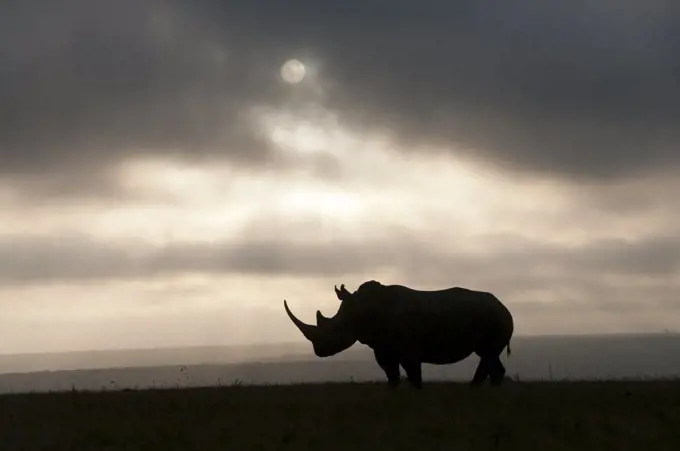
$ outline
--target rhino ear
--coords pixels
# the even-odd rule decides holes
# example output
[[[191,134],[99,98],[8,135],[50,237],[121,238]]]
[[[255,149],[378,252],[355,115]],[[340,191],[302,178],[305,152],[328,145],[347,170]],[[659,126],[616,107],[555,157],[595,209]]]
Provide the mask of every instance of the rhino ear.
[[[337,296],[339,300],[343,301],[348,299],[352,295],[346,289],[344,285],[345,284],[341,284],[341,288],[339,290],[336,285],[335,287],[334,287],[336,295]]]

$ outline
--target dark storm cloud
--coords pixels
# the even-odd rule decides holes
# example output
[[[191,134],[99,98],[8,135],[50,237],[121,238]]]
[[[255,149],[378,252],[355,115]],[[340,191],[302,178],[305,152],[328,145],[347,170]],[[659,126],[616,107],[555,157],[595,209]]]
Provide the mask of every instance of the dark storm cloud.
[[[278,66],[290,55],[317,62],[326,95],[324,102],[339,112],[342,120],[360,129],[387,129],[404,142],[461,143],[472,157],[510,168],[573,177],[623,176],[675,166],[680,162],[680,132],[676,127],[680,114],[680,6],[675,1],[503,1],[415,2],[357,1],[342,2],[249,0],[240,2],[197,1],[191,2],[87,1],[4,2],[0,9],[0,171],[7,174],[61,172],[65,166],[94,170],[134,153],[166,153],[189,157],[230,158],[243,164],[264,163],[270,153],[261,137],[246,128],[241,116],[247,107],[264,102],[276,105],[291,101],[291,91],[276,81]]]
[[[69,2],[41,2],[5,4],[0,10],[0,170],[11,175],[61,173],[64,168],[97,169],[133,154],[156,153],[193,158],[226,156],[240,162],[258,162],[264,159],[268,150],[263,138],[244,127],[244,108],[265,99],[275,102],[282,92],[276,81],[276,70],[280,60],[269,55],[268,48],[239,50],[239,42],[217,42],[202,31],[198,23],[159,2],[142,2],[127,0],[116,2],[74,0]]]

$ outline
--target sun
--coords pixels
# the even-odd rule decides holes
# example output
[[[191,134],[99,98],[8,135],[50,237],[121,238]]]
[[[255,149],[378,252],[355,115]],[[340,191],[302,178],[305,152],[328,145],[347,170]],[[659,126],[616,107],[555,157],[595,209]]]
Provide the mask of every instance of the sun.
[[[297,84],[301,82],[304,78],[306,74],[306,69],[303,63],[296,59],[290,59],[285,62],[282,66],[280,71],[280,75],[283,80],[287,83],[292,84]]]

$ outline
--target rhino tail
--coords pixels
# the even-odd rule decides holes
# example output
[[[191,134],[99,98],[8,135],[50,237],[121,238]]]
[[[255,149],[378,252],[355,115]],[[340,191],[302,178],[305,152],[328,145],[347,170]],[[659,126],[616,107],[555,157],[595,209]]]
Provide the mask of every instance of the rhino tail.
[[[506,346],[506,351],[507,357],[510,357],[511,353],[512,353],[510,345],[510,341],[509,340]]]

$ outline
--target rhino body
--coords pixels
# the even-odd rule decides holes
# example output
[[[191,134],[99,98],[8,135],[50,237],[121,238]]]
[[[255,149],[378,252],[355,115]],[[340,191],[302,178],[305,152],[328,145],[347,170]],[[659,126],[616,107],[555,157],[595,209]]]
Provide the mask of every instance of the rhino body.
[[[317,325],[305,324],[294,316],[284,300],[284,307],[290,319],[312,344],[315,354],[320,357],[332,356],[349,348],[357,341],[373,349],[376,361],[384,371],[390,386],[397,386],[401,378],[399,366],[403,368],[410,383],[417,388],[422,388],[422,364],[451,364],[461,361],[474,353],[481,358],[470,384],[475,387],[489,378],[492,385],[501,385],[506,371],[499,357],[505,348],[510,356],[510,343],[514,330],[513,316],[500,300],[491,293],[456,287],[431,291],[416,290],[402,285],[383,285],[375,280],[364,283],[352,294],[343,285],[334,291],[342,304],[334,317],[328,319],[317,310]]]

